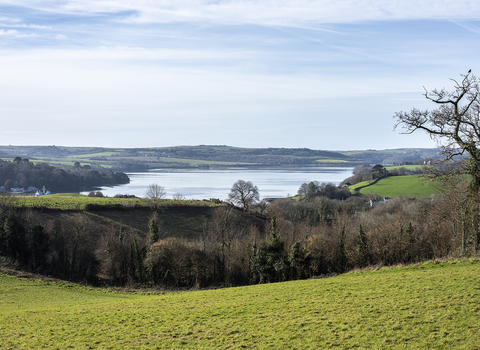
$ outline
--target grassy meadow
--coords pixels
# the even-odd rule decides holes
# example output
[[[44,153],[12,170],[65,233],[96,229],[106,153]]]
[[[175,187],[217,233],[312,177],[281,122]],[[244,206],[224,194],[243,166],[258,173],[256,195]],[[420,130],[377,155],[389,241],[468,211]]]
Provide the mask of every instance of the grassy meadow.
[[[69,209],[78,210],[83,208],[86,204],[103,205],[123,205],[127,207],[136,205],[145,206],[149,203],[143,198],[124,198],[102,197],[89,197],[84,195],[73,193],[65,193],[63,194],[57,194],[34,197],[35,196],[20,196],[16,197],[16,205],[27,207],[39,207],[55,209]],[[191,200],[183,200],[163,199],[162,203],[169,206],[181,205],[184,206],[188,205],[199,206],[215,206],[217,205],[209,201]]]
[[[409,175],[405,176],[393,176],[384,178],[372,185],[363,188],[359,190],[359,193],[363,195],[369,193],[376,193],[384,197],[397,197],[401,196],[420,197],[427,197],[441,193],[437,189],[431,186],[426,180],[414,175]],[[362,183],[353,186],[362,186]]]
[[[116,292],[65,283],[14,277],[0,274],[0,338],[4,349],[63,348],[182,349],[318,349],[323,348],[356,349],[480,349],[480,260],[467,260],[426,263],[419,265],[345,274],[335,277],[225,289],[157,294]]]
[[[348,186],[349,189],[352,194],[354,194],[356,189],[359,187],[366,186],[370,184],[373,180],[367,180],[369,181],[364,181],[357,183],[353,185]]]
[[[422,165],[401,165],[397,166],[388,166],[384,168],[388,171],[396,169],[403,168],[407,170],[414,171],[418,170],[422,170],[424,166]]]

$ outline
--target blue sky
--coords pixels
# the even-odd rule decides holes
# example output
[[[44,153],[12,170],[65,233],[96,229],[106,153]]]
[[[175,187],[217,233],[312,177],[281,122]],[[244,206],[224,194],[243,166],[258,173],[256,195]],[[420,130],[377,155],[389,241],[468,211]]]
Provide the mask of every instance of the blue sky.
[[[451,87],[451,80],[471,69],[474,75],[480,75],[480,6],[477,1],[382,1],[352,0],[248,1],[94,0],[72,1],[0,1],[0,144],[126,147],[144,147],[210,144],[250,147],[304,147],[329,150],[372,149],[436,146],[426,134],[403,135],[393,129],[395,112],[416,107],[423,109],[432,107],[422,95],[423,89]]]

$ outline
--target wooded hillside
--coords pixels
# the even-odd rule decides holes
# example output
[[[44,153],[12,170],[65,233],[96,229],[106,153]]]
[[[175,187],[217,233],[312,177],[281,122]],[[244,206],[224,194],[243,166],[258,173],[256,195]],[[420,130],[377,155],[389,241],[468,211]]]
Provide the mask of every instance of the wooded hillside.
[[[32,186],[38,188],[45,186],[49,191],[56,192],[81,191],[86,188],[90,188],[98,186],[129,183],[129,179],[127,175],[121,172],[114,172],[107,170],[94,170],[87,166],[79,166],[81,165],[67,167],[63,166],[59,167],[54,167],[44,163],[38,163],[34,164],[27,159],[23,159],[17,157],[12,161],[4,161],[0,159],[0,186],[4,186],[6,191],[13,187],[26,188]]]

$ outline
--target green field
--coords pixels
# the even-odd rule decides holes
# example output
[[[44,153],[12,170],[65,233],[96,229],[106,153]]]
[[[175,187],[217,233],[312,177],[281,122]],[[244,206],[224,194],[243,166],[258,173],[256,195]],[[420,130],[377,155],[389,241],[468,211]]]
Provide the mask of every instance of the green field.
[[[140,198],[123,198],[101,197],[89,197],[84,195],[72,194],[55,194],[53,195],[48,195],[35,197],[33,196],[16,197],[16,204],[20,206],[33,207],[40,207],[60,209],[81,209],[86,204],[98,204],[102,205],[123,204],[128,204],[132,205],[135,204],[140,205],[145,203],[145,200]]]
[[[316,162],[323,163],[349,163],[349,161],[337,159],[319,159],[315,161],[318,161]]]
[[[117,349],[323,349],[327,348],[354,349],[480,349],[480,261],[470,259],[439,263],[428,263],[407,267],[341,275],[337,277],[214,290],[160,294],[122,293],[73,285],[0,275],[0,347],[6,349],[27,349],[40,348]]]
[[[369,183],[373,181],[374,180],[371,180],[367,181],[363,181],[353,185],[348,186],[349,189],[352,194],[354,194],[356,188],[368,185]]]
[[[144,198],[124,198],[102,197],[90,197],[78,194],[55,194],[53,195],[48,195],[35,197],[33,196],[25,196],[15,197],[17,206],[34,207],[40,207],[56,209],[71,209],[75,210],[82,209],[85,204],[110,205],[124,205],[126,206],[141,205],[145,206],[149,204]],[[217,205],[209,201],[189,200],[181,200],[165,199],[161,202],[169,206],[181,205],[184,206],[188,205],[199,206],[215,206]]]
[[[388,166],[384,168],[388,171],[395,169],[403,168],[406,170],[412,170],[410,171],[421,170],[423,167],[423,165],[402,165],[398,166]]]
[[[428,197],[439,193],[441,192],[434,188],[427,182],[418,176],[411,175],[409,176],[392,176],[381,179],[376,183],[370,186],[360,189],[359,193],[363,195],[369,193],[376,193],[384,197],[397,197],[401,196],[420,197]]]

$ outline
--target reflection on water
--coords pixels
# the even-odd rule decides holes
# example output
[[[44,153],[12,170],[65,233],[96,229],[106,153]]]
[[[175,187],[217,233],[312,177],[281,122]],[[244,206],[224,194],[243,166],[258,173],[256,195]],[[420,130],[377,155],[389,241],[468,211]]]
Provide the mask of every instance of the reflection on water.
[[[258,187],[261,197],[284,197],[295,194],[302,183],[315,181],[338,184],[346,178],[352,175],[353,167],[308,167],[292,169],[238,168],[208,169],[157,169],[147,172],[127,173],[131,180],[129,184],[110,187],[103,187],[99,190],[105,195],[111,197],[117,194],[128,194],[143,197],[148,185],[155,183],[165,187],[167,192],[167,197],[171,198],[176,193],[180,193],[188,199],[204,199],[213,198],[226,199],[234,182],[240,179],[251,182]],[[87,195],[88,192],[81,192]]]

